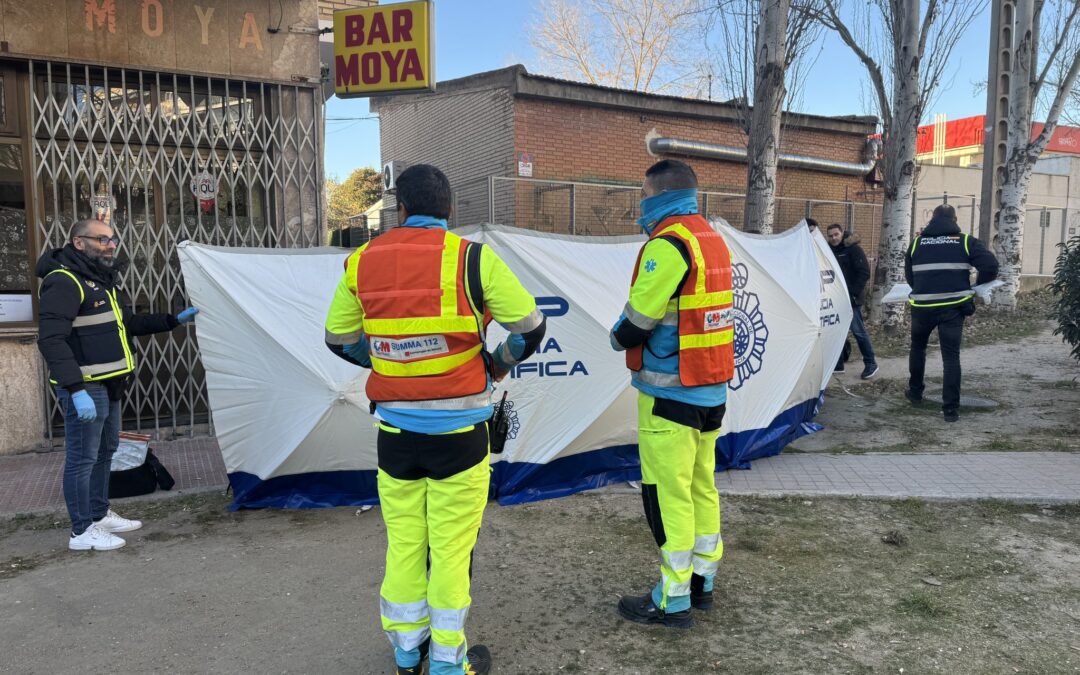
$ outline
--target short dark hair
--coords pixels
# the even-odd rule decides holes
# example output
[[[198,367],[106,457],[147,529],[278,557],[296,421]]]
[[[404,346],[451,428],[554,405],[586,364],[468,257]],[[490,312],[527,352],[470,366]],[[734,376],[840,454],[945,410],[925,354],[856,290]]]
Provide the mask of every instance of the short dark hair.
[[[677,160],[666,159],[653,164],[645,173],[645,177],[650,180],[653,187],[660,192],[685,189],[696,189],[698,185],[697,177],[692,167],[685,163]]]
[[[819,225],[815,218],[808,217],[804,219],[808,226],[808,228],[817,228]]]
[[[837,223],[833,223],[829,225],[828,224],[827,231],[834,229],[837,229],[843,231],[844,227]]]
[[[953,206],[947,204],[943,204],[936,207],[933,212],[933,218],[941,218],[956,222],[957,220],[956,212]]]
[[[73,240],[77,237],[84,236],[89,230],[91,225],[96,224],[107,224],[99,220],[91,218],[81,219],[74,224],[70,233],[70,239]]]
[[[409,215],[424,215],[442,219],[449,218],[452,200],[450,184],[444,173],[436,167],[428,164],[417,164],[405,169],[395,181],[395,194],[397,202],[404,205]]]

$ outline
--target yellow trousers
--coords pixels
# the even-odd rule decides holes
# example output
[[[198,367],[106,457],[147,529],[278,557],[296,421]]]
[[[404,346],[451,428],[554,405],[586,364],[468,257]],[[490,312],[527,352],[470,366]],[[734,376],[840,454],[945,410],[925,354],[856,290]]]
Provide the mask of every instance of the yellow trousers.
[[[723,553],[719,497],[715,482],[715,449],[720,430],[702,431],[653,415],[654,397],[639,392],[638,405],[639,431],[639,449],[642,471],[642,494],[647,519],[661,552],[661,581],[654,596],[657,606],[668,611],[679,611],[689,607],[690,580],[693,573],[708,577],[714,576]]]
[[[470,605],[470,573],[471,559],[488,497],[490,474],[489,458],[485,454],[481,462],[443,479],[425,478],[406,480],[394,478],[380,467],[378,474],[378,490],[388,539],[385,574],[380,593],[380,610],[382,626],[394,646],[403,651],[416,649],[431,636],[430,657],[432,661],[463,663],[467,648],[464,627]],[[452,436],[446,435],[448,442],[453,442]]]

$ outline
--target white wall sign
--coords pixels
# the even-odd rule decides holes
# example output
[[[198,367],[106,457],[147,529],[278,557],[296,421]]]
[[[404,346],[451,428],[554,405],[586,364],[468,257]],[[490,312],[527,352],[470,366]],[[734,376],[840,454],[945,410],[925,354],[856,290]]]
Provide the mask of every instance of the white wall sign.
[[[533,177],[533,156],[526,152],[520,152],[517,159],[518,175],[521,177]]]
[[[33,321],[33,316],[32,295],[28,294],[0,294],[0,323],[26,322]]]

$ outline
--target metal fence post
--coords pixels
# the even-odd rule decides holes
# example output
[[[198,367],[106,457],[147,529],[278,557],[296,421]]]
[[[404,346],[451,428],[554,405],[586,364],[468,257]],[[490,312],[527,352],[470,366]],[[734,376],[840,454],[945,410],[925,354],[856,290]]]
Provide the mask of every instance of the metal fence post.
[[[702,210],[705,217],[708,218],[709,214],[709,194],[706,192],[702,194]]]
[[[970,222],[969,235],[974,236],[976,219],[975,214],[976,201],[974,195],[971,198],[971,208],[970,206],[971,213]]]
[[[495,223],[495,200],[494,196],[495,188],[495,176],[488,176],[488,223]]]
[[[570,222],[570,235],[576,235],[576,185],[572,183],[570,186],[569,200]]]
[[[1041,210],[1039,219],[1040,237],[1039,263],[1038,270],[1038,274],[1042,275],[1044,271],[1045,249],[1046,232],[1049,226],[1049,216],[1045,205]]]

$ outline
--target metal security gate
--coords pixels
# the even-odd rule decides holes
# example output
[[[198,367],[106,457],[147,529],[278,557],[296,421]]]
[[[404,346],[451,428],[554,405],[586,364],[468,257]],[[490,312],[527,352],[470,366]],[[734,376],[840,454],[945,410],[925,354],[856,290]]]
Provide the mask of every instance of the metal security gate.
[[[134,312],[176,312],[187,304],[175,245],[184,240],[223,246],[302,247],[322,245],[321,206],[321,101],[318,90],[304,87],[47,62],[31,62],[29,97],[36,243],[39,253],[64,245],[75,220],[90,217],[102,204],[112,202],[111,223],[122,240],[118,256],[131,262],[122,277]],[[204,373],[192,338],[195,328],[180,328],[170,333],[136,340],[138,368],[122,409],[126,427],[146,430],[185,427],[192,434],[196,424],[210,424]],[[50,438],[63,423],[52,388],[46,385],[46,433]],[[192,179],[205,171],[217,182],[216,198],[200,201],[192,191]]]

